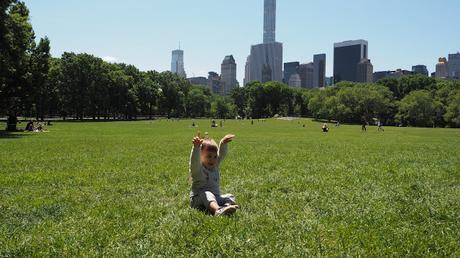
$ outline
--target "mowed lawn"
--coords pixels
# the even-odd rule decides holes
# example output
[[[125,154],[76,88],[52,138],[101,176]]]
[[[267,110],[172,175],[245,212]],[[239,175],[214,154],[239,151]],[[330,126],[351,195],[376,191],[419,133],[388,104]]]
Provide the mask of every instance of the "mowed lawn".
[[[143,255],[166,256],[272,256],[276,257],[312,255],[317,256],[460,256],[460,129],[385,128],[384,134],[375,127],[362,134],[360,126],[331,127],[330,134],[321,133],[321,124],[309,120],[287,121],[278,120],[256,121],[226,121],[223,128],[210,129],[210,120],[198,120],[199,129],[191,127],[192,121],[162,121],[93,123],[56,123],[45,133],[3,135],[0,139],[0,256],[136,256]],[[233,217],[214,218],[189,208],[188,165],[192,138],[198,130],[218,140],[227,133],[237,134],[236,140],[230,144],[229,154],[221,167],[221,192],[235,194],[242,209]]]

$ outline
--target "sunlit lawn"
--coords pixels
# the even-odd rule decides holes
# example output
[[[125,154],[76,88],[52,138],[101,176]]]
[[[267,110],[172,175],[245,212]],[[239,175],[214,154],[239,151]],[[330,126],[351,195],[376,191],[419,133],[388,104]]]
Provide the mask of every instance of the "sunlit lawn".
[[[256,121],[226,121],[223,128],[211,129],[209,120],[198,120],[199,129],[191,127],[192,121],[162,121],[93,123],[56,123],[45,133],[2,134],[0,140],[0,256],[130,256],[134,255],[175,256],[181,255],[268,256],[278,257],[311,255],[396,256],[460,256],[460,129],[387,128],[383,134],[373,127],[363,134],[359,126],[331,127],[331,133],[321,133],[321,124],[308,120],[284,121],[278,120]],[[222,192],[235,194],[242,208],[232,218],[214,218],[189,208],[188,164],[192,138],[198,130],[218,139],[227,133],[235,133],[237,137],[230,147],[228,156],[221,168]]]

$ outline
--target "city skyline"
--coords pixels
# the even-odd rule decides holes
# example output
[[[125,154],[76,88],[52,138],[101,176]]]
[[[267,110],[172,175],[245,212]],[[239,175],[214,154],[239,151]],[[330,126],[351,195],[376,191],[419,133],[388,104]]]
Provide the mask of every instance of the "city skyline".
[[[264,41],[260,32],[263,27],[263,1],[250,1],[215,2],[205,0],[195,3],[171,0],[166,3],[153,1],[140,1],[135,5],[128,6],[117,1],[100,1],[58,2],[50,0],[36,1],[26,1],[31,11],[31,20],[38,38],[46,35],[51,39],[53,56],[60,56],[64,51],[80,53],[85,52],[104,58],[108,61],[116,61],[134,65],[143,70],[152,70],[163,71],[169,70],[171,52],[180,40],[187,57],[185,69],[189,77],[196,76],[206,76],[209,71],[219,71],[222,56],[233,55],[238,66],[238,81],[243,82],[245,64],[249,49],[252,44]],[[455,23],[445,21],[457,21],[455,11],[460,7],[460,3],[453,1],[444,1],[442,6],[436,1],[425,1],[415,7],[411,4],[392,0],[384,3],[357,0],[345,3],[337,0],[317,3],[293,0],[289,2],[279,0],[277,8],[277,40],[284,43],[283,62],[298,61],[302,63],[310,61],[312,55],[324,52],[327,56],[326,76],[331,76],[333,71],[333,43],[360,38],[367,40],[372,47],[369,53],[375,71],[394,70],[399,68],[410,70],[412,66],[420,64],[426,65],[430,73],[435,71],[435,66],[439,57],[445,57],[460,50],[460,36],[455,33]],[[213,32],[210,40],[203,40],[209,31]],[[226,34],[235,40],[222,40]],[[198,10],[205,14],[195,15]],[[308,16],[302,15],[308,9]],[[441,15],[444,19],[437,19]]]

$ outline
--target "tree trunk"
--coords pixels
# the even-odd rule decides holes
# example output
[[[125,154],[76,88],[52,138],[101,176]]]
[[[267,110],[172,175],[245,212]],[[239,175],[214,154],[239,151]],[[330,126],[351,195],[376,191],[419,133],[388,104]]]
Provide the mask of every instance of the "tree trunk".
[[[17,116],[15,115],[9,115],[7,122],[7,125],[6,130],[10,132],[18,131],[17,130]]]

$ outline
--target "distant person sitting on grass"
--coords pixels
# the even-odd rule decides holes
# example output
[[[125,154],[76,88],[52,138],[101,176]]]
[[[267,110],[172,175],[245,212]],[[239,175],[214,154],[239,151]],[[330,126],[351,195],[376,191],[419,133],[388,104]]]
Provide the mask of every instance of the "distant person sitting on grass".
[[[39,122],[37,122],[37,124],[36,131],[40,132],[44,131],[43,125]]]
[[[34,130],[34,126],[33,121],[29,121],[26,126],[25,129],[25,131],[29,132],[33,132]]]
[[[327,124],[328,123],[324,123],[322,127],[322,131],[325,133],[328,133],[329,132],[329,128]]]
[[[190,194],[191,207],[200,210],[208,212],[214,216],[231,215],[239,208],[236,204],[234,196],[229,194],[225,195],[220,195],[220,165],[227,153],[227,144],[232,141],[235,136],[233,135],[226,135],[220,142],[219,147],[213,139],[202,139],[198,136],[193,139],[193,145],[190,160],[190,173],[192,181],[191,193]]]

